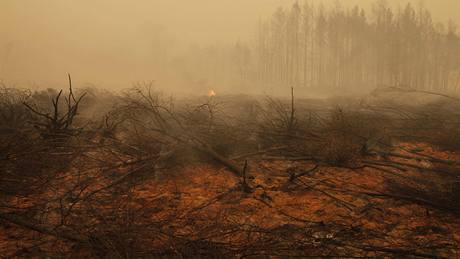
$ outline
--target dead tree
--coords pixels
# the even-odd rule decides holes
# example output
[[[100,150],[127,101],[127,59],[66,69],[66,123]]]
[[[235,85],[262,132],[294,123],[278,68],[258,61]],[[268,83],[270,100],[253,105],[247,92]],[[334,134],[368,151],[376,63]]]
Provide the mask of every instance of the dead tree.
[[[267,110],[263,112],[268,129],[263,130],[273,129],[270,131],[275,131],[279,134],[290,135],[295,133],[297,126],[297,122],[295,105],[294,88],[291,88],[291,98],[289,106],[283,102],[279,100],[273,99],[271,97],[267,97]]]
[[[46,112],[40,111],[40,109],[26,102],[22,102],[32,113],[38,116],[40,120],[32,122],[33,125],[41,131],[42,135],[47,136],[53,136],[65,134],[66,135],[71,134],[75,130],[71,127],[73,126],[74,119],[78,113],[79,105],[86,94],[84,93],[78,97],[75,96],[72,87],[72,82],[70,74],[68,74],[69,86],[69,92],[67,97],[65,97],[65,104],[66,110],[63,112],[60,111],[61,106],[61,102],[60,102],[63,91],[62,88],[56,96],[57,97],[51,99],[52,105],[52,112]]]

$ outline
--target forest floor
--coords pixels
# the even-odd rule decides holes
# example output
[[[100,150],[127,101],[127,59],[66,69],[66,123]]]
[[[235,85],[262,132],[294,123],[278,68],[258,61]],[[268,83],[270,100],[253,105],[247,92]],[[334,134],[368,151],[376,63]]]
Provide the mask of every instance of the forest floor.
[[[347,256],[369,257],[384,256],[457,258],[460,252],[460,217],[394,194],[387,186],[392,179],[401,182],[410,176],[421,175],[415,171],[379,170],[372,168],[345,168],[321,166],[312,171],[316,164],[306,161],[287,161],[261,158],[249,164],[248,184],[254,188],[249,193],[241,190],[240,179],[215,164],[199,164],[162,173],[158,172],[155,176],[147,176],[133,187],[129,195],[129,207],[119,208],[121,214],[126,213],[126,217],[141,209],[145,215],[135,219],[160,223],[158,235],[167,237],[194,239],[193,249],[202,249],[203,257],[218,255],[263,258],[264,255],[275,257],[297,256],[301,250],[310,251],[311,256]],[[37,245],[37,237],[46,242],[51,237],[10,224],[1,224],[0,229],[0,253],[4,258],[21,257],[37,254],[36,249],[68,252],[68,242],[56,240],[44,246]],[[460,154],[439,151],[426,144],[413,144],[403,143],[398,146],[407,150],[416,149],[422,154],[445,160],[460,161]],[[428,168],[433,166],[430,161],[399,158],[394,160]],[[187,257],[182,250],[170,248],[176,252],[159,254],[158,257]],[[117,203],[112,203],[110,209],[102,205],[93,211],[113,210]],[[14,200],[11,205],[27,206],[27,201]],[[73,180],[67,175],[57,179],[64,183]],[[307,172],[292,180],[291,174]],[[151,247],[162,247],[160,240]],[[206,244],[198,243],[201,239],[206,240]],[[43,195],[53,195],[49,191]]]

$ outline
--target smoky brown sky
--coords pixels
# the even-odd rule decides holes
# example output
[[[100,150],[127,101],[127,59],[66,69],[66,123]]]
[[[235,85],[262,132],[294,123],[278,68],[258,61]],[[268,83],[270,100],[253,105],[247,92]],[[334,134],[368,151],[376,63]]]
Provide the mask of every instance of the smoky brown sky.
[[[192,46],[223,44],[232,44],[239,40],[250,41],[258,22],[270,16],[278,6],[290,6],[294,0],[111,0],[0,0],[0,78],[20,85],[29,86],[36,84],[42,87],[55,86],[64,81],[66,73],[71,72],[76,82],[81,84],[89,82],[105,87],[127,87],[135,80],[155,80],[163,77],[165,64],[170,56],[178,53]],[[446,22],[450,18],[459,24],[460,0],[426,0],[422,3],[431,10],[435,21]],[[370,9],[372,0],[343,0],[339,3],[345,6],[358,4],[366,9]],[[329,4],[336,2],[335,0],[311,0],[309,2]],[[408,1],[388,0],[393,5],[406,4]]]

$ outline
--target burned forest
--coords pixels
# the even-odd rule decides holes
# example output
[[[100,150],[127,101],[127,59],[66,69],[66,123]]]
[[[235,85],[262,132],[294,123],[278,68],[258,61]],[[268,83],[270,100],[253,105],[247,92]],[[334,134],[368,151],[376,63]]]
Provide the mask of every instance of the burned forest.
[[[0,5],[0,64],[0,258],[457,258],[460,254],[460,39],[454,17],[449,17],[449,0],[435,2],[361,1],[258,1],[201,0],[182,6],[163,0],[156,3],[140,0],[138,6],[122,1],[97,0],[93,3],[45,0],[40,7],[32,1],[21,3],[5,0]],[[21,20],[24,15],[31,15],[29,22]]]

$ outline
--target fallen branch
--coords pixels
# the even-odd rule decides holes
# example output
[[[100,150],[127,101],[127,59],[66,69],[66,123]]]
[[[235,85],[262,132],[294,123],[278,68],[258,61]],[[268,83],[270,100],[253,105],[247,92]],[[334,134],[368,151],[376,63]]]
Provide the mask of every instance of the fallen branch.
[[[23,219],[18,216],[13,215],[9,214],[0,214],[0,219],[14,224],[27,229],[35,231],[40,233],[58,238],[64,239],[70,241],[80,243],[89,243],[89,238],[76,234],[71,234],[64,231],[58,231],[57,229],[45,226],[38,224],[31,223],[30,221]]]
[[[434,208],[450,211],[454,212],[455,210],[446,206],[444,206],[440,204],[435,203],[425,199],[417,198],[405,195],[401,195],[393,194],[378,192],[379,193],[371,192],[360,192],[360,194],[362,194],[374,197],[385,197],[397,200],[403,200],[411,202],[422,205],[427,205]]]
[[[298,178],[306,175],[311,173],[315,171],[319,168],[319,166],[317,163],[313,168],[304,172],[298,173],[300,174],[295,174],[295,172],[290,175],[289,181],[291,182]]]
[[[423,160],[435,163],[439,163],[449,165],[458,165],[459,163],[455,161],[447,160],[440,159],[429,156],[416,153],[411,153],[419,156],[419,157],[410,156],[392,152],[385,153],[385,155],[401,158],[408,160]]]
[[[413,93],[420,93],[425,94],[438,96],[450,99],[457,101],[460,101],[460,98],[455,97],[448,95],[440,93],[423,90],[420,90],[412,88],[408,88],[392,87],[385,87],[387,88],[382,88],[376,89],[376,91],[383,92],[394,92]]]
[[[289,146],[281,146],[279,147],[274,147],[270,148],[255,152],[244,154],[239,155],[229,158],[232,160],[236,160],[249,157],[266,154],[267,153],[271,151],[281,150],[283,149],[285,149]]]

